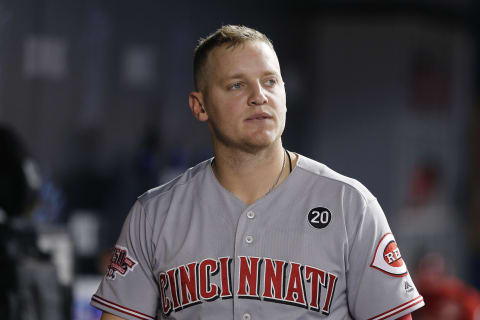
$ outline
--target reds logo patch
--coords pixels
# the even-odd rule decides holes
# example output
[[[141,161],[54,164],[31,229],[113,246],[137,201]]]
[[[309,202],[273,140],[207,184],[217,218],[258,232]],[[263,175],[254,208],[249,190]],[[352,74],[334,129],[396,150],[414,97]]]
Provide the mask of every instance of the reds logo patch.
[[[106,278],[114,280],[117,272],[122,276],[125,276],[129,271],[133,270],[137,262],[132,259],[132,258],[128,256],[128,252],[126,248],[117,246],[113,251],[111,261],[107,268]]]
[[[370,266],[383,272],[391,276],[400,277],[405,277],[408,273],[406,265],[402,257],[399,249],[392,234],[387,232],[381,239],[378,244],[373,258]]]

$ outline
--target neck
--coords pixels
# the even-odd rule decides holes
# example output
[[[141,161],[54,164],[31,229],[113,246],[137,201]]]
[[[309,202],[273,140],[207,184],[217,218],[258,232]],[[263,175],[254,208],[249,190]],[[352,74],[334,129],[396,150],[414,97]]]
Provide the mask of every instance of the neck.
[[[251,204],[268,193],[272,187],[276,187],[289,175],[289,170],[288,157],[286,163],[283,167],[285,152],[279,138],[278,142],[267,148],[254,152],[247,152],[240,150],[222,150],[215,147],[215,153],[214,172],[219,182],[228,190],[249,206]]]

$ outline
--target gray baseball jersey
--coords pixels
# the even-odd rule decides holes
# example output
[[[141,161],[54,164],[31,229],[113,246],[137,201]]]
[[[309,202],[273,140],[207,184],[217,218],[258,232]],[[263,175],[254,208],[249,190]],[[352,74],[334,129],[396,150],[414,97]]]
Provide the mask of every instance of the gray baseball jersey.
[[[180,177],[139,197],[128,216],[122,230],[106,275],[91,302],[93,306],[126,319],[327,319],[335,320],[352,319],[396,319],[425,305],[411,279],[383,212],[374,196],[357,181],[340,175],[324,165],[299,155],[297,165],[284,182],[271,192],[248,207],[219,184],[211,168],[212,158],[188,170]]]

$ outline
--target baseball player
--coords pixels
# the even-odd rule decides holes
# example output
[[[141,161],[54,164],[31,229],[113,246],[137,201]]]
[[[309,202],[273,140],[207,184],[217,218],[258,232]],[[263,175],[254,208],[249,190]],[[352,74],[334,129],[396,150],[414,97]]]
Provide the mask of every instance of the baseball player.
[[[189,105],[196,119],[207,123],[213,141],[214,157],[197,165],[175,179],[140,196],[129,213],[122,230],[105,277],[91,301],[92,305],[103,310],[102,319],[289,319],[376,319],[411,319],[410,313],[424,305],[423,299],[416,290],[381,208],[373,195],[357,181],[338,174],[324,165],[283,148],[281,139],[286,117],[286,95],[278,60],[272,44],[264,34],[244,26],[224,26],[200,42],[195,50],[194,63],[195,90],[189,94]]]

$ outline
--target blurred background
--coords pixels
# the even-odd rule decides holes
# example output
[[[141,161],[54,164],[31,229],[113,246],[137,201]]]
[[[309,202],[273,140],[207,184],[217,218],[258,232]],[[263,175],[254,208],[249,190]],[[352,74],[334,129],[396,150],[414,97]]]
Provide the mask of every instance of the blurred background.
[[[472,319],[478,303],[480,256],[480,131],[479,78],[480,3],[466,0],[330,1],[186,1],[138,1],[0,0],[0,227],[2,271],[14,275],[1,282],[0,310],[10,310],[10,319],[96,319],[99,313],[88,306],[91,295],[98,285],[123,222],[136,197],[148,189],[168,181],[189,167],[213,155],[206,126],[194,120],[188,107],[188,92],[193,89],[192,58],[197,41],[224,24],[244,24],[266,33],[274,42],[286,84],[288,113],[284,144],[287,148],[321,162],[343,174],[358,179],[372,191],[382,205],[408,265],[429,305],[431,319],[440,306],[449,306],[447,319]],[[14,315],[21,301],[30,301],[32,308],[23,308],[23,318]],[[31,275],[42,269],[41,277]]]

